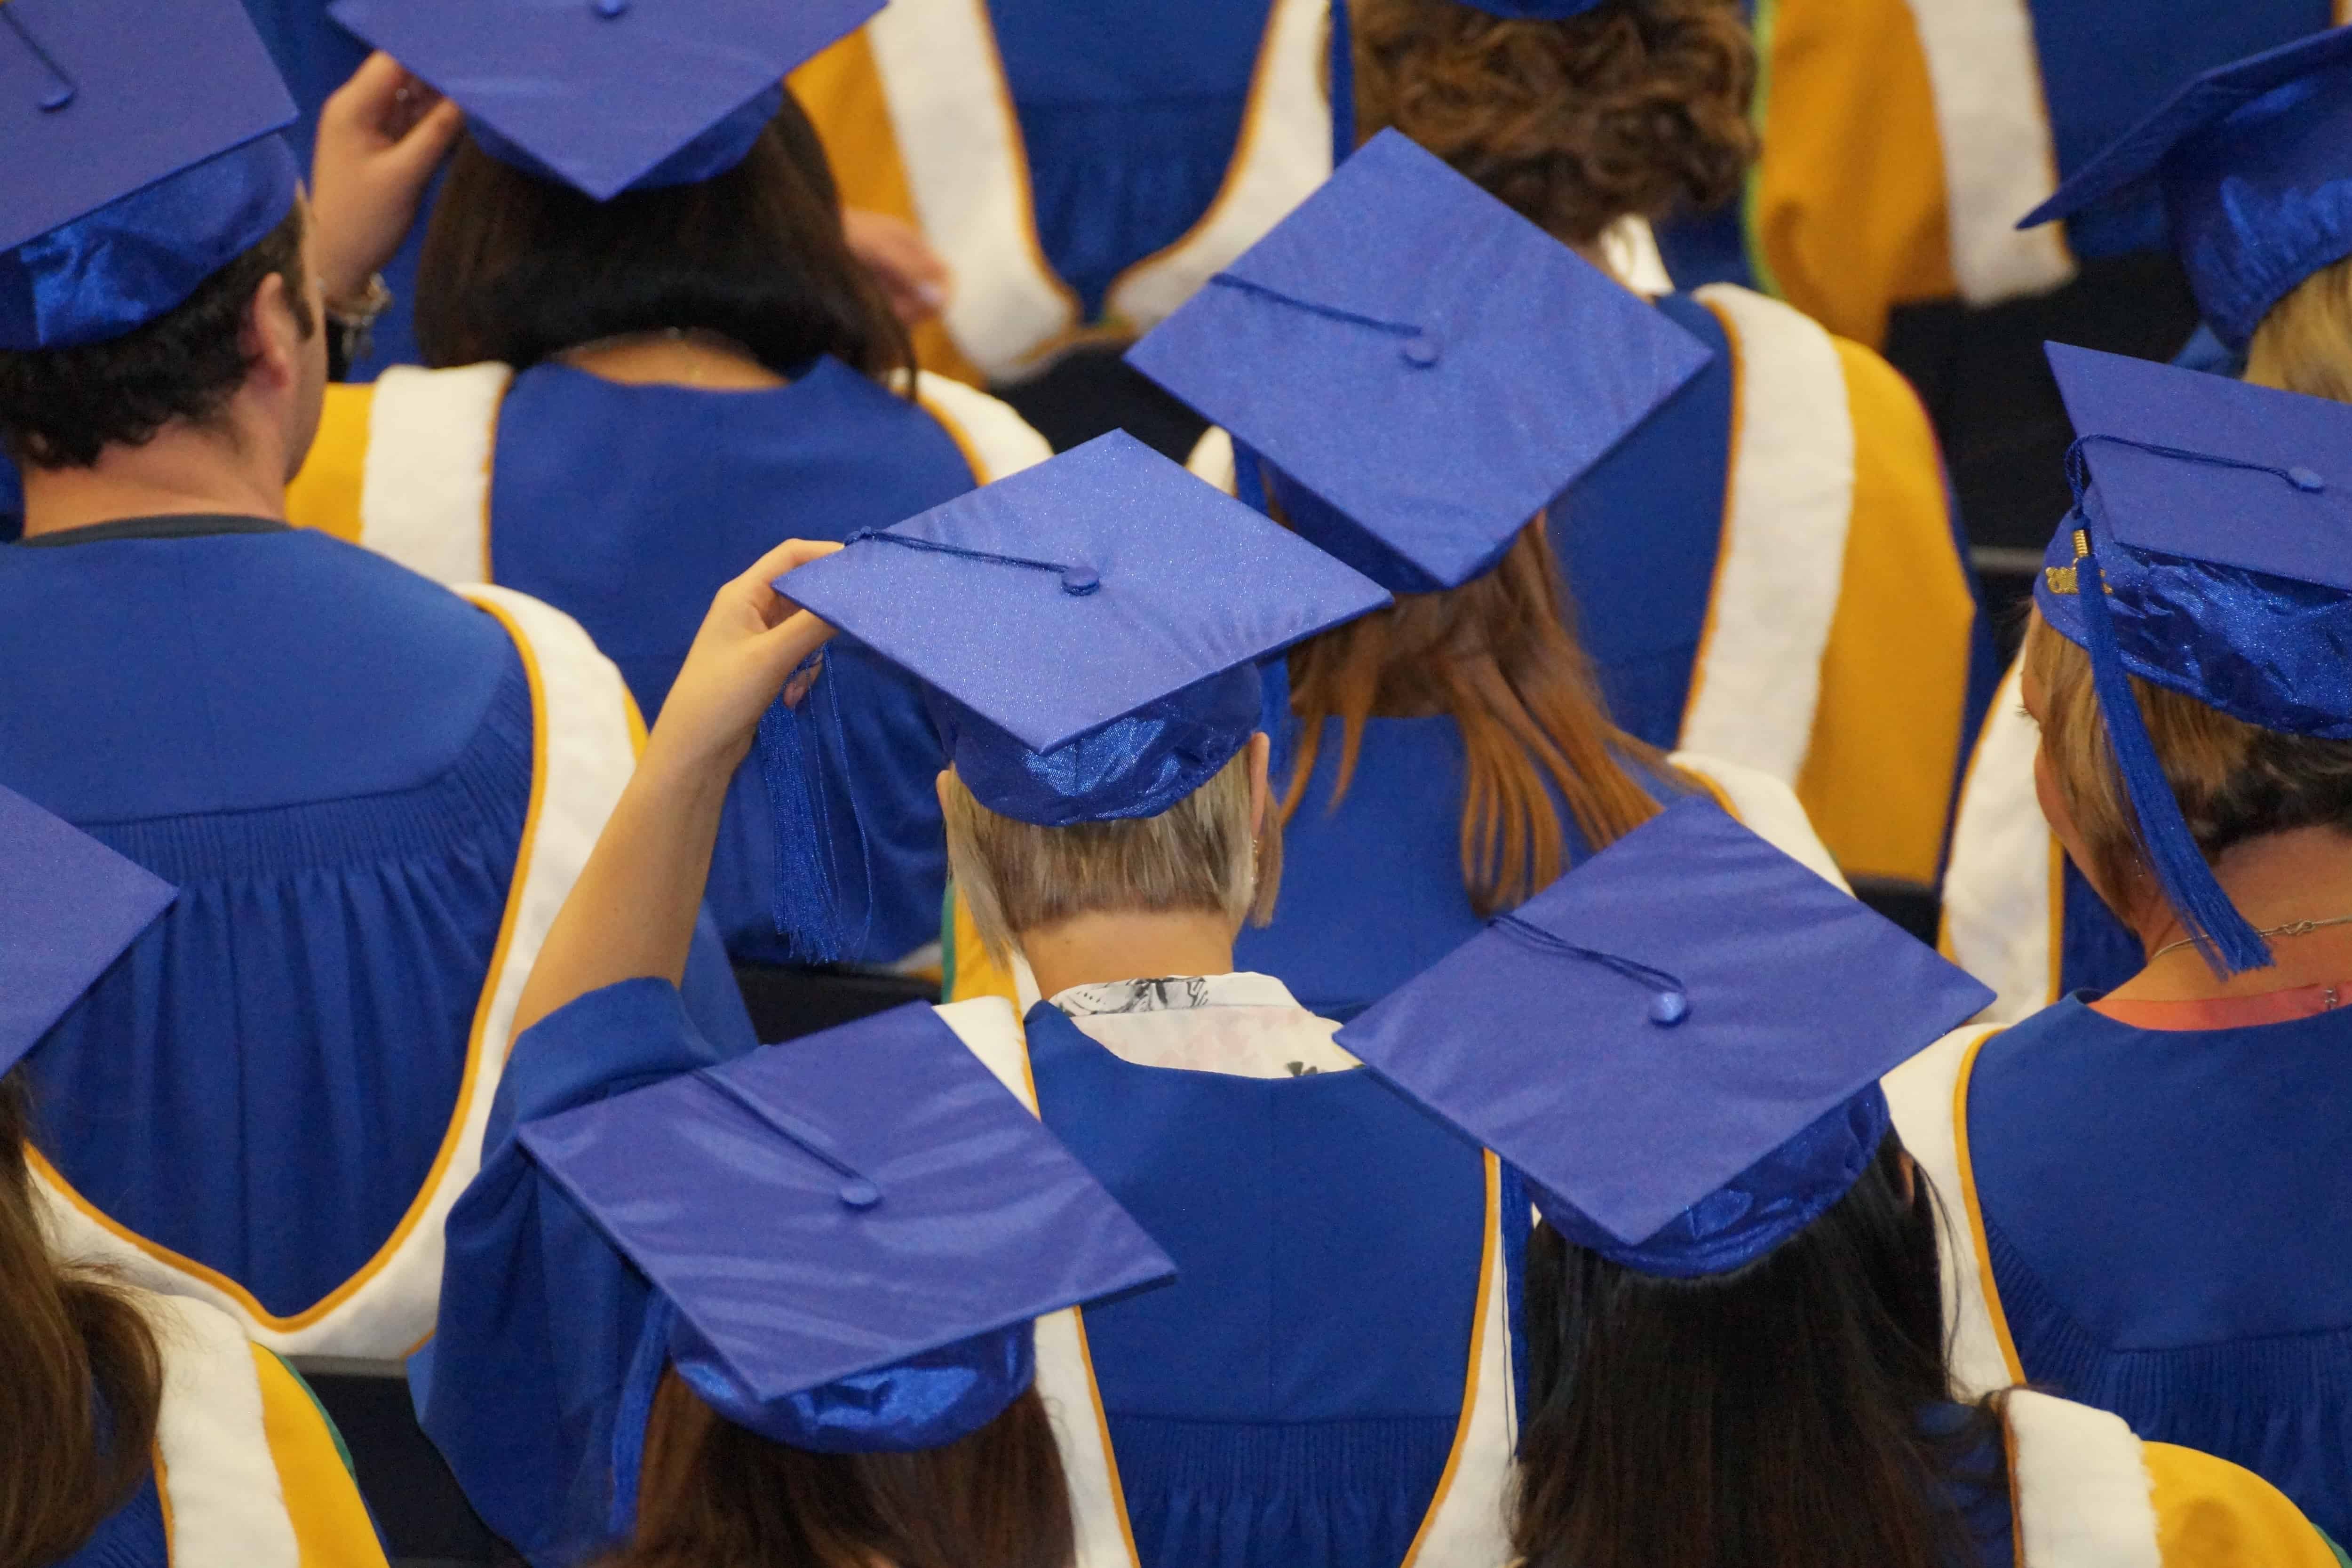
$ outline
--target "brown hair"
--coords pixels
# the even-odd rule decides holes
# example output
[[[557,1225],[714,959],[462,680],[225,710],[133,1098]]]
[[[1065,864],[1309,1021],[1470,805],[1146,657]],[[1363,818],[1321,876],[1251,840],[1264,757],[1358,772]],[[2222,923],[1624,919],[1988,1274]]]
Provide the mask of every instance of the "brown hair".
[[[92,344],[41,351],[0,352],[0,447],[23,464],[40,468],[89,468],[110,446],[142,446],[175,420],[202,426],[215,423],[252,372],[243,333],[257,289],[273,273],[284,281],[286,305],[304,339],[315,331],[303,246],[307,210],[299,200],[269,234],[205,279],[180,306],[126,334]]]
[[[161,1392],[162,1366],[153,1331],[130,1298],[101,1279],[59,1268],[47,1252],[25,1152],[29,1120],[22,1079],[13,1072],[0,1081],[0,1333],[8,1347],[0,1359],[0,1563],[47,1563],[76,1551],[105,1519],[124,1503],[150,1472]]]
[[[2313,272],[2269,310],[2252,336],[2243,379],[2250,383],[2352,404],[2352,256]]]
[[[912,365],[907,332],[846,245],[836,186],[814,128],[790,95],[739,164],[701,183],[623,193],[605,203],[495,160],[467,138],[454,158],[425,236],[417,274],[415,331],[425,363],[437,368],[497,359],[520,369],[575,346],[618,334],[669,329],[706,330],[740,342],[774,374],[791,375],[826,353],[880,380]]]
[[[2157,756],[2192,837],[2209,863],[2237,844],[2273,833],[2321,825],[2352,834],[2352,742],[2291,735],[2246,723],[2183,693],[2130,676],[2130,683]],[[2056,790],[2094,863],[2081,868],[2110,902],[2130,886],[2145,862],[2145,848],[2098,704],[2088,654],[2049,626],[2037,612],[2029,620],[2023,657],[2025,675],[2040,688],[2041,744]]]
[[[1757,74],[1754,47],[1733,0],[1611,0],[1588,14],[1564,20],[1502,19],[1453,0],[1353,0],[1350,7],[1359,135],[1393,126],[1558,238],[1588,246],[1618,219],[1715,207],[1737,195],[1759,145],[1747,114]]]
[[[982,1429],[943,1447],[903,1453],[825,1454],[774,1443],[722,1418],[671,1371],[656,1390],[647,1428],[635,1533],[605,1568],[865,1568],[878,1558],[898,1568],[1069,1568],[1076,1557],[1066,1478],[1047,1413],[1034,1385]]]
[[[1281,837],[1271,820],[1252,834],[1251,749],[1245,747],[1199,788],[1155,817],[1043,827],[1006,817],[982,805],[953,773],[948,775],[943,801],[948,849],[954,882],[962,891],[983,945],[996,962],[1004,963],[1022,932],[1045,930],[1083,913],[1205,911],[1263,924],[1270,921],[1281,875]]]
[[[1948,1427],[1924,1427],[1922,1415],[1950,1400],[1933,1189],[1920,1172],[1906,1195],[1902,1145],[1891,1133],[1855,1185],[1820,1218],[1763,1257],[1726,1274],[1684,1279],[1648,1277],[1566,1240],[1547,1222],[1529,1237],[1526,1286],[1529,1413],[1522,1436],[1513,1544],[1528,1568],[1954,1568],[1977,1559],[1948,1483],[2000,1495],[2008,1482],[1995,1406],[1965,1409]]]
[[[1325,721],[1340,718],[1345,731],[1329,804],[1335,810],[1348,790],[1370,716],[1443,712],[1456,721],[1467,756],[1467,786],[1459,829],[1465,886],[1482,918],[1513,908],[1557,879],[1565,868],[1565,838],[1551,792],[1556,789],[1589,847],[1598,851],[1657,814],[1658,805],[1621,760],[1632,758],[1671,784],[1675,776],[1657,751],[1615,728],[1603,710],[1588,659],[1576,641],[1542,516],[1528,525],[1494,569],[1450,591],[1398,596],[1393,605],[1311,638],[1290,654],[1291,704],[1303,728],[1281,815],[1286,824],[1300,805],[1318,759]]]

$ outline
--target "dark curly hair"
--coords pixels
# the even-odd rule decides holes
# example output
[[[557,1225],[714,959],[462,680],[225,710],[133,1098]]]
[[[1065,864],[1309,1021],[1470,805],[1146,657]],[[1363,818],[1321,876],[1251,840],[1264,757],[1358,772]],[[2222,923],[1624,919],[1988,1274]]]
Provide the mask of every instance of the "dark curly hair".
[[[93,466],[109,445],[142,446],[174,420],[203,424],[216,419],[251,372],[241,332],[256,291],[273,272],[285,279],[287,304],[305,339],[317,328],[309,304],[303,249],[306,208],[298,201],[268,235],[204,280],[191,297],[163,317],[120,337],[79,347],[0,353],[0,444],[17,462],[43,469]]]
[[[1393,126],[1567,244],[1589,245],[1614,222],[1632,214],[1653,219],[1717,206],[1737,195],[1759,145],[1747,114],[1757,75],[1755,48],[1734,0],[1614,0],[1567,21],[1502,19],[1452,0],[1352,0],[1350,9],[1359,133]]]

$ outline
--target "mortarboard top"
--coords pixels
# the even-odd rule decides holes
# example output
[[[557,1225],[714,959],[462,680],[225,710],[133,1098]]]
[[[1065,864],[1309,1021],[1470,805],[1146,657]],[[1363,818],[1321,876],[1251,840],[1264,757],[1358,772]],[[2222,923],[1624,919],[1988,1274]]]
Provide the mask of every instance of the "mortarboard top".
[[[2021,228],[2066,217],[2155,183],[2162,189],[2171,237],[2210,325],[2230,348],[2242,352],[2270,307],[2310,274],[2352,252],[2352,27],[2338,26],[2201,73],[2087,163],[2018,225]]]
[[[1219,770],[1263,722],[1255,662],[1390,602],[1381,588],[1128,436],[1116,431],[877,533],[854,536],[843,551],[802,567],[778,583],[781,593],[926,683],[949,752],[968,786],[991,809],[1040,825],[1158,815]]]
[[[1255,452],[1274,466],[1288,521],[1304,536],[1399,593],[1453,587],[1491,568],[1530,520],[1708,363],[1710,353],[1696,337],[1404,136],[1388,130],[1366,143],[1292,214],[1129,352],[1129,363],[1233,434],[1240,470]]]
[[[2266,730],[2352,740],[2352,406],[2195,372],[2053,343],[2048,357],[2077,436],[2068,465],[2077,503],[2053,536],[2035,593],[2036,607],[2052,628],[2089,651],[2102,710],[2153,866],[2184,926],[2222,972],[2268,964],[2268,951],[2220,889],[2181,817],[2124,675],[2139,675]]]
[[[492,155],[604,202],[626,189],[684,184],[714,176],[739,163],[782,103],[781,79],[879,11],[879,0],[335,0],[329,11],[340,24],[394,57],[465,110],[474,138]]]
[[[292,150],[274,133],[293,121],[297,110],[238,0],[5,0],[0,7],[0,350],[26,352],[78,346],[123,335],[181,305],[205,279],[268,234],[292,208],[299,174]]]
[[[725,1417],[772,1439],[824,1451],[900,1451],[947,1444],[992,1420],[1031,1382],[1030,1322],[1043,1314],[1169,1279],[1174,1266],[1118,1204],[962,1043],[929,1004],[916,1004],[523,1126],[518,1136],[531,1157],[651,1282],[668,1310],[667,1354],[689,1385]]]
[[[1345,1027],[1338,1041],[1432,1110],[1524,1173],[1563,1235],[1642,1272],[1681,1277],[1722,1272],[1762,1255],[1835,1203],[1869,1163],[1888,1123],[1878,1078],[1980,1010],[1993,994],[1912,938],[1703,800],[1685,800],[1618,840]]]
[[[13,1068],[102,973],[172,903],[177,891],[169,884],[12,791],[0,787],[0,1075]]]

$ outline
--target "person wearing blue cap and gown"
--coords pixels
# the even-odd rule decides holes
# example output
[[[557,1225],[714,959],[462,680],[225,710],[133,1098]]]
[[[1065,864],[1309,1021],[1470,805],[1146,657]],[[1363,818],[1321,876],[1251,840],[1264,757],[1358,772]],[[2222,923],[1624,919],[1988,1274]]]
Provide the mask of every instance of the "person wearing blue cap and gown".
[[[1526,1568],[1696,1568],[1729,1562],[1832,1568],[2083,1568],[2124,1563],[2178,1568],[2329,1568],[2342,1560],[2320,1531],[2260,1477],[2204,1453],[2137,1436],[2116,1416],[2028,1389],[1953,1390],[1981,1342],[1982,1319],[1947,1321],[1937,1257],[1938,1194],[1894,1133],[1882,1075],[1981,1009],[1990,991],[1703,800],[1685,801],[1617,841],[1343,1030],[1338,1040],[1400,1089],[1521,1172],[1542,1215],[1526,1251],[1520,1446],[1511,1536]]]
[[[648,70],[647,59],[696,59],[705,43],[649,5],[603,16],[591,6],[343,2],[337,16],[452,94],[470,125],[436,205],[419,274],[418,326],[428,365],[331,390],[324,432],[289,500],[293,521],[352,539],[445,582],[496,581],[574,614],[621,669],[643,711],[656,715],[712,592],[784,536],[845,538],[857,528],[885,526],[1049,455],[1044,442],[1002,404],[950,379],[909,372],[905,334],[845,247],[822,150],[776,79],[875,8],[873,0],[761,13],[705,3],[695,25],[729,38],[742,55],[730,72]],[[946,870],[932,779],[938,756],[912,685],[844,648],[835,673],[856,688],[828,777],[869,827],[864,863],[841,871],[861,898],[839,952],[793,954],[774,925],[771,816],[756,771],[740,778],[710,885],[710,906],[738,962],[772,965],[812,957],[879,966],[930,963]]]
[[[1723,283],[1680,291],[1654,256],[1612,240],[1639,224],[1737,196],[1755,150],[1747,115],[1755,78],[1752,46],[1732,6],[1680,0],[1350,0],[1352,145],[1389,128],[1412,138],[1548,233],[1605,268],[1712,352],[1706,368],[1559,498],[1548,521],[1582,638],[1616,723],[1659,750],[1687,749],[1761,769],[1794,789],[1845,874],[1918,900],[1937,883],[1960,760],[1998,672],[1978,609],[1935,435],[1913,389],[1871,350],[1759,293]]]
[[[1286,899],[1271,926],[1244,934],[1240,962],[1283,979],[1312,1011],[1345,1020],[1442,957],[1482,924],[1684,793],[1717,788],[1759,825],[1835,874],[1786,784],[1758,770],[1677,751],[1671,759],[1611,723],[1563,606],[1547,504],[1572,486],[1667,410],[1714,362],[1706,343],[1393,131],[1376,136],[1313,198],[1131,352],[1135,364],[1231,433],[1244,492],[1300,534],[1398,595],[1398,605],[1302,644],[1286,666],[1294,757],[1282,801]]]
[[[667,980],[591,963],[533,987],[527,1011],[553,1007],[521,1037],[495,1116],[483,1173],[454,1212],[439,1334],[413,1364],[420,1415],[482,1515],[533,1564],[747,1563],[1066,1568],[1080,1561],[1058,1434],[1084,1416],[1043,1396],[1052,1369],[1076,1352],[1076,1304],[1159,1285],[1172,1272],[1167,1256],[1018,1099],[1023,1087],[966,1048],[957,1015],[919,1004],[751,1055],[730,1055],[697,1031]],[[1009,1037],[1009,1019],[981,1017],[982,1033]]]
[[[0,128],[11,153],[0,176],[0,440],[24,462],[26,539],[0,555],[0,780],[181,888],[176,905],[47,1033],[24,1063],[43,1110],[35,1169],[65,1239],[142,1282],[221,1306],[277,1350],[355,1356],[399,1355],[431,1331],[444,1213],[471,1171],[520,987],[541,937],[634,763],[633,718],[620,678],[571,620],[520,594],[486,588],[462,597],[367,552],[284,524],[281,498],[318,422],[325,347],[292,154],[277,132],[293,110],[234,0],[10,0],[0,33]],[[740,1038],[750,1030],[713,932],[703,939],[691,990],[706,1028]]]
[[[2041,233],[2016,231],[2015,217],[2077,174],[2188,75],[2320,31],[2347,17],[2337,0],[1775,0],[1738,5],[1755,28],[1766,93],[1756,109],[1760,152],[1748,194],[1734,206],[1660,225],[1658,241],[1675,272],[1768,289],[1846,337],[1879,348],[1905,308],[1958,302],[1979,308],[2048,293],[2082,277],[2080,296],[2111,302],[2152,286],[2146,271],[2105,273],[2100,261],[2158,248],[2163,242],[2154,205],[2142,200]]]
[[[955,869],[988,941],[1045,994],[1021,1016],[992,996],[941,1009],[1174,1258],[1177,1285],[1087,1310],[1067,1355],[1040,1365],[1040,1385],[1060,1411],[1083,1563],[1490,1567],[1503,1555],[1502,1496],[1511,1444],[1501,1189],[1494,1163],[1364,1074],[1275,977],[1233,971],[1233,937],[1277,879],[1258,660],[1387,599],[1375,584],[1116,434],[792,571],[792,550],[722,594],[658,723],[648,758],[535,976],[525,1013],[628,974],[670,975],[716,814],[714,784],[744,755],[759,712],[832,626],[921,676],[952,767],[941,779]],[[795,707],[771,713],[760,746],[780,782],[803,775],[797,742],[829,721],[821,672]],[[807,923],[833,919],[816,857],[800,881]],[[856,830],[801,818],[793,836]]]
[[[2200,75],[2085,166],[2022,222],[2038,225],[2160,199],[2168,241],[2187,273],[2207,325],[2179,362],[2292,392],[2352,402],[2352,331],[2346,306],[2352,285],[2352,28],[2338,28]],[[2001,993],[2002,1016],[2015,1020],[2077,990],[2110,990],[2139,970],[2145,956],[2136,937],[2116,921],[2045,828],[2032,784],[2035,731],[2018,698],[2021,666],[2013,666],[1979,738],[1958,808],[1947,891],[1945,945],[1949,954]]]
[[[1313,190],[1332,170],[1324,73],[1328,0],[894,0],[861,29],[797,71],[792,84],[820,132],[850,205],[892,214],[916,224],[952,272],[953,289],[940,319],[916,333],[924,366],[999,390],[1064,448],[1118,426],[1177,457],[1199,434],[1198,421],[1121,367],[1117,352],[1170,312]]]
[[[2122,1415],[2143,1437],[2206,1448],[2264,1476],[2339,1541],[2352,1538],[2352,1287],[2341,1243],[2352,1214],[2339,1112],[2352,1081],[2352,709],[2344,677],[2351,626],[2352,408],[2207,374],[2053,345],[2049,356],[2079,437],[2069,468],[2079,501],[2052,539],[2027,637],[2022,698],[2039,722],[2035,785],[2067,858],[2147,952],[2145,966],[2106,993],[2078,991],[2018,1024],[1959,1031],[1892,1079],[1902,1132],[1953,1205],[1949,1273],[1988,1330],[1974,1382],[2024,1380]]]
[[[11,1414],[0,1470],[0,1561],[79,1568],[383,1568],[385,1559],[332,1425],[293,1370],[215,1307],[123,1286],[98,1259],[52,1249],[48,1195],[35,1179],[26,1153],[42,1110],[18,1063],[174,901],[175,889],[13,792],[0,786],[0,1335],[11,1348],[0,1361],[0,1402]]]

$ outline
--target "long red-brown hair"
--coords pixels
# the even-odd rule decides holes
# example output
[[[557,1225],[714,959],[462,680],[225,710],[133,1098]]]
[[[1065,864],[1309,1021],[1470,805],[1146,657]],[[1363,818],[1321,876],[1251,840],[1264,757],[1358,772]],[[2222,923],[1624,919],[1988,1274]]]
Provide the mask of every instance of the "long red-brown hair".
[[[982,1428],[942,1447],[905,1453],[825,1454],[773,1442],[721,1417],[671,1371],[657,1387],[646,1432],[636,1529],[631,1543],[603,1568],[864,1568],[879,1560],[899,1568],[1072,1568],[1076,1546],[1067,1489],[1049,1417],[1034,1385]]]
[[[1671,784],[1677,776],[1656,751],[1618,729],[1606,715],[1588,658],[1576,640],[1544,521],[1538,515],[1491,571],[1450,591],[1398,596],[1394,605],[1309,639],[1289,656],[1293,709],[1303,732],[1281,812],[1286,824],[1304,800],[1328,719],[1340,719],[1344,733],[1329,805],[1335,809],[1349,786],[1370,717],[1444,713],[1459,726],[1467,760],[1467,783],[1459,827],[1465,888],[1482,918],[1516,907],[1565,870],[1566,842],[1554,792],[1590,849],[1599,850],[1658,813],[1659,805],[1627,765],[1634,763]]]
[[[0,1357],[0,1565],[48,1563],[77,1551],[109,1515],[122,1505],[150,1472],[163,1372],[153,1332],[131,1300],[105,1281],[58,1267],[47,1251],[25,1152],[29,1120],[24,1087],[16,1074],[0,1079],[0,1338],[7,1346]]]

